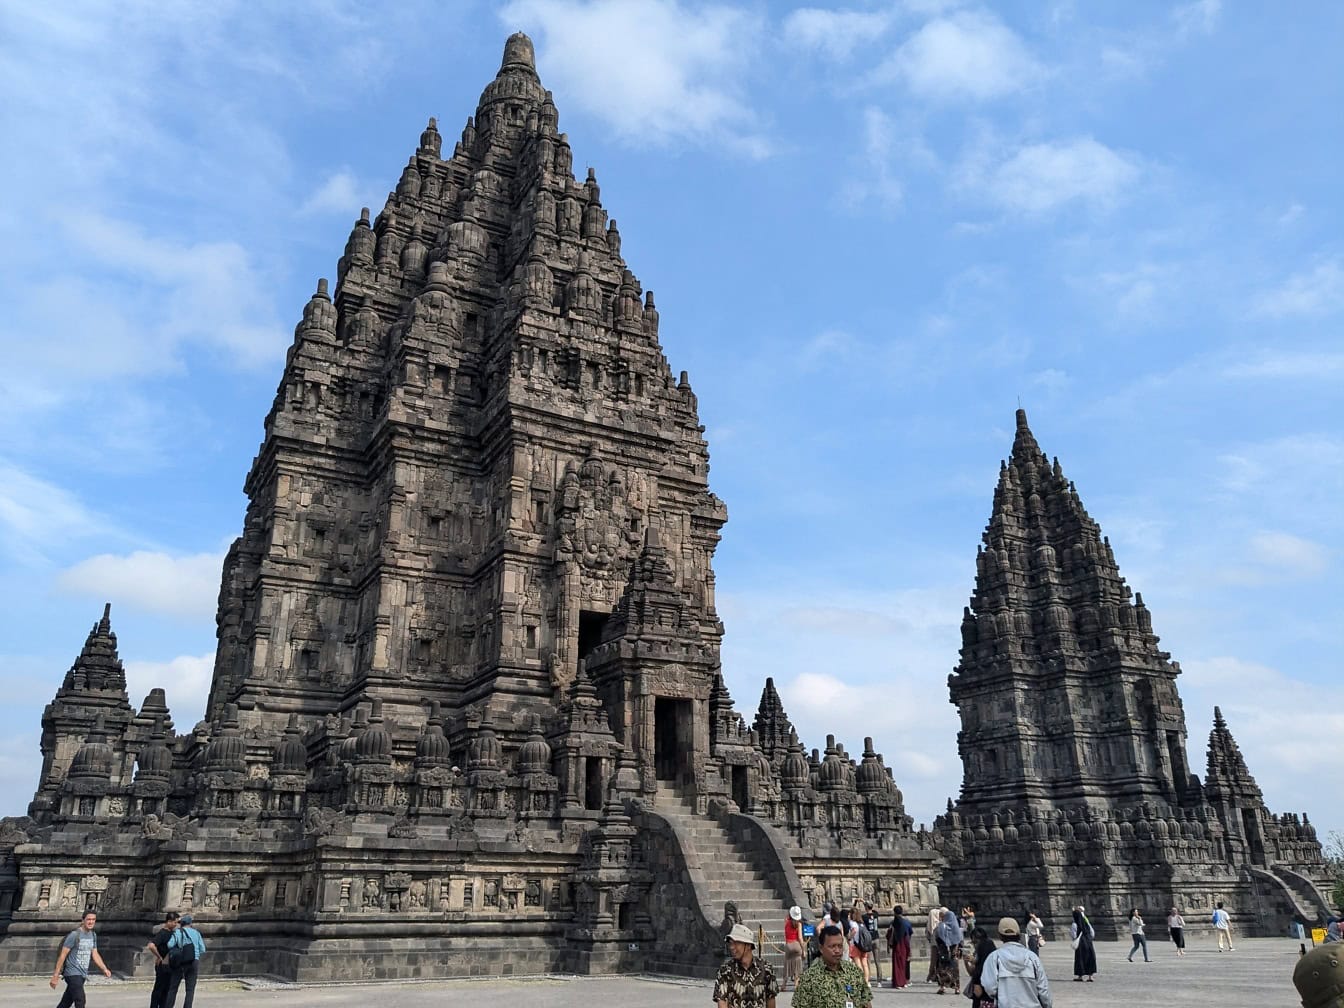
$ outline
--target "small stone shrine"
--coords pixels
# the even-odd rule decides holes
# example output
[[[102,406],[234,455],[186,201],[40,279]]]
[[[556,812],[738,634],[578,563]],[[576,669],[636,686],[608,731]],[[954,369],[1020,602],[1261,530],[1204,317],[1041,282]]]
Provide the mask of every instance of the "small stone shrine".
[[[1121,577],[1109,542],[1086,511],[1072,482],[1041,452],[1020,409],[1011,457],[1002,467],[990,519],[976,560],[975,591],[963,617],[961,659],[948,683],[963,726],[957,741],[965,773],[960,796],[935,823],[934,843],[946,860],[941,894],[949,907],[974,903],[986,919],[1036,910],[1059,932],[1066,932],[1073,907],[1083,905],[1101,937],[1127,936],[1130,907],[1142,907],[1152,922],[1164,921],[1167,907],[1180,906],[1192,928],[1206,927],[1216,902],[1224,900],[1240,933],[1285,935],[1291,921],[1316,922],[1328,912],[1329,870],[1307,815],[1271,815],[1222,715],[1216,707],[1203,782],[1186,763],[1186,720],[1175,682],[1181,668],[1158,644],[1149,610]]]
[[[246,487],[244,531],[227,553],[220,596],[216,664],[205,720],[179,734],[160,688],[132,707],[107,609],[43,715],[42,770],[29,815],[0,822],[0,972],[41,972],[83,908],[97,909],[102,952],[112,969],[127,970],[164,910],[192,911],[211,937],[210,971],[312,980],[646,970],[707,974],[722,960],[716,925],[726,899],[778,938],[786,907],[859,897],[923,908],[936,899],[936,850],[905,813],[901,794],[870,739],[854,758],[836,738],[807,754],[769,681],[751,727],[736,710],[722,678],[712,559],[727,510],[708,488],[708,452],[688,375],[673,376],[659,341],[659,311],[626,262],[591,168],[581,183],[525,35],[508,39],[501,68],[448,154],[432,119],[381,212],[355,221],[332,288],[322,279],[303,313]]]

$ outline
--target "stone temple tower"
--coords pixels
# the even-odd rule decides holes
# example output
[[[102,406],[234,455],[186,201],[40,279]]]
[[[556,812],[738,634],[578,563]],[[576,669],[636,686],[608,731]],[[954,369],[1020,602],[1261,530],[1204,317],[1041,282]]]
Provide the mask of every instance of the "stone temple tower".
[[[1277,933],[1287,917],[1314,920],[1326,901],[1316,884],[1324,868],[1319,844],[1304,842],[1294,820],[1269,814],[1219,711],[1210,744],[1208,781],[1202,784],[1186,762],[1186,721],[1176,684],[1180,666],[1160,647],[1148,609],[1121,577],[1110,545],[1056,461],[1046,459],[1019,409],[1011,457],[1001,468],[990,519],[977,555],[975,589],[963,618],[961,658],[948,683],[963,724],[957,742],[965,773],[960,798],[937,823],[936,840],[949,863],[942,892],[949,905],[975,904],[989,915],[1037,910],[1064,925],[1073,906],[1082,902],[1099,931],[1120,930],[1130,907],[1164,908],[1175,904],[1198,912],[1222,898],[1248,916],[1245,926]]]
[[[241,727],[276,730],[295,712],[302,729],[380,699],[383,718],[420,720],[427,703],[438,702],[447,722],[464,730],[467,708],[511,741],[521,742],[533,714],[543,716],[574,682],[581,662],[608,638],[609,621],[646,541],[654,543],[679,606],[676,625],[664,630],[695,654],[678,692],[698,705],[705,726],[721,631],[714,605],[711,560],[727,510],[707,488],[708,453],[686,373],[674,378],[658,340],[658,310],[622,257],[620,233],[604,207],[593,170],[579,184],[551,96],[538,81],[530,40],[517,34],[508,41],[501,68],[450,152],[432,119],[381,213],[355,222],[331,296],[322,282],[304,312],[246,489],[250,500],[243,534],[228,553],[221,599],[216,673],[207,716],[215,724],[236,704]],[[652,731],[632,731],[641,768],[653,773]],[[450,727],[451,747],[465,743]]]
[[[43,717],[42,770],[28,816],[0,819],[0,972],[36,972],[78,908],[96,908],[104,958],[128,969],[164,909],[188,910],[208,921],[217,969],[320,979],[572,971],[714,973],[722,956],[716,926],[726,900],[778,941],[787,907],[868,898],[884,906],[931,901],[936,853],[905,811],[901,791],[870,738],[854,758],[834,735],[809,757],[769,681],[753,729],[735,708],[722,676],[712,559],[727,512],[708,487],[708,451],[688,378],[674,376],[660,346],[658,310],[627,265],[592,170],[581,183],[525,35],[511,36],[497,73],[450,151],[431,119],[381,212],[356,221],[335,274],[305,305],[245,488],[249,501],[242,533],[226,555],[219,601],[216,663],[206,717],[186,735],[175,732],[162,688],[132,708],[106,612]]]

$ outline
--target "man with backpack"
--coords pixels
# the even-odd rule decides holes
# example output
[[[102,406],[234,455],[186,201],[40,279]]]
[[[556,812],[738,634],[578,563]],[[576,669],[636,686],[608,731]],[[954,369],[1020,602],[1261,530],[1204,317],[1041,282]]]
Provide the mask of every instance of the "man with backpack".
[[[162,1008],[174,1008],[179,987],[185,985],[184,1008],[192,1008],[200,960],[206,950],[206,946],[199,932],[193,926],[193,916],[185,913],[178,920],[179,927],[172,934],[168,948],[168,960],[172,976]]]

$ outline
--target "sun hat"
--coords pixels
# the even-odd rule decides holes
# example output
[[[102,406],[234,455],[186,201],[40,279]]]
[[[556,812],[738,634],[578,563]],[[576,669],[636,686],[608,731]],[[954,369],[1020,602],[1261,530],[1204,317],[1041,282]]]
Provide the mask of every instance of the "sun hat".
[[[756,938],[752,931],[744,924],[739,923],[733,926],[728,936],[728,940],[741,943],[748,944],[755,947],[756,943]]]
[[[790,908],[789,913],[790,918],[795,921],[800,921],[802,918],[802,912],[800,906],[795,905]]]

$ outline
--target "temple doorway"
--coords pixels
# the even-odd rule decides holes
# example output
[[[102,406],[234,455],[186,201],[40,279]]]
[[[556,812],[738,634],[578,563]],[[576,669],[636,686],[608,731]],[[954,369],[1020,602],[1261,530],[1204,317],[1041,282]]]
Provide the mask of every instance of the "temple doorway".
[[[731,769],[731,785],[733,800],[737,805],[740,811],[747,813],[750,809],[749,772],[747,767],[743,765],[733,765]]]
[[[689,783],[688,769],[694,746],[693,723],[693,701],[688,699],[657,697],[655,701],[654,720],[654,751],[655,772],[658,779],[680,785]]]

